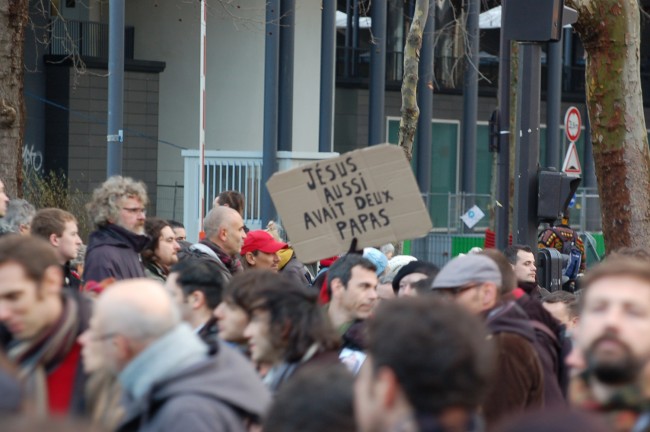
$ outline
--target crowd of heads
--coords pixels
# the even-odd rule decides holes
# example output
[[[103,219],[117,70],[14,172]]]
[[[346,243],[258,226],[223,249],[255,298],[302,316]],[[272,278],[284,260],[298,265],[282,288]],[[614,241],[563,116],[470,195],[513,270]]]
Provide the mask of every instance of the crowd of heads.
[[[642,430],[650,355],[650,252],[641,248],[620,250],[588,270],[579,282],[579,289],[547,291],[538,285],[535,251],[525,244],[473,252],[452,259],[443,266],[401,254],[392,243],[324,259],[319,270],[304,265],[278,229],[251,230],[245,225],[246,200],[238,191],[225,191],[216,197],[213,208],[205,215],[202,239],[188,239],[184,224],[146,215],[148,200],[145,185],[133,179],[113,176],[96,189],[87,208],[96,227],[83,246],[75,215],[58,208],[35,209],[25,200],[9,200],[0,181],[0,216],[5,233],[0,238],[0,371],[0,411],[39,416],[73,414],[92,426],[112,430],[205,430],[244,430],[251,425],[265,431],[475,431],[486,422],[488,430],[561,430],[568,425],[583,425],[590,430],[601,430],[601,420],[617,430]],[[570,405],[584,410],[579,415],[566,410]],[[606,418],[601,412],[624,414]]]

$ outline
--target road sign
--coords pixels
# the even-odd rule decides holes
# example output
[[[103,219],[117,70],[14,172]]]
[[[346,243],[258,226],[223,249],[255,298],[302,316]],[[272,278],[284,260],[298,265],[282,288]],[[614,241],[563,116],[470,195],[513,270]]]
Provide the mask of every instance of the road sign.
[[[575,142],[571,142],[567,151],[563,164],[562,171],[568,174],[581,175],[581,166],[576,147]]]
[[[566,136],[570,142],[576,142],[580,136],[581,130],[581,117],[580,112],[577,107],[571,106],[567,111],[565,115],[564,123]]]

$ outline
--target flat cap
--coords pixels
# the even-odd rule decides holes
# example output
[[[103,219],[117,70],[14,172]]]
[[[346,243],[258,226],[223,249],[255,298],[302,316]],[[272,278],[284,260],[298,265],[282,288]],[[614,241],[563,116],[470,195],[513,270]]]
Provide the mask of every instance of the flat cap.
[[[491,282],[500,287],[502,283],[502,279],[501,274],[497,265],[494,261],[486,256],[480,255],[465,255],[467,256],[457,257],[448,262],[437,275],[432,284],[432,290],[446,288],[454,288],[473,283],[478,283]]]

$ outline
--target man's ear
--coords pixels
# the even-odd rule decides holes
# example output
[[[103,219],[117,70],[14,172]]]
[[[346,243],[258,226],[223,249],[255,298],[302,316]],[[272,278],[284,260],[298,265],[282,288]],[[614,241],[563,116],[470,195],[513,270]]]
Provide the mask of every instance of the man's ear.
[[[192,309],[200,309],[206,304],[205,297],[204,293],[198,290],[195,290],[189,297],[190,302]]]
[[[485,282],[481,288],[480,287],[482,296],[481,298],[483,305],[490,305],[494,304],[497,300],[498,295],[497,291],[498,291],[496,284],[489,282]]]
[[[50,234],[49,239],[50,244],[54,246],[54,247],[58,247],[59,245],[59,239],[60,239],[55,233],[51,233],[53,234]]]
[[[384,366],[377,370],[375,390],[382,407],[387,408],[392,408],[397,404],[400,393],[400,387],[396,376],[393,370]]]
[[[42,282],[42,286],[44,293],[58,295],[60,294],[63,284],[63,274],[62,269],[58,266],[52,265],[47,267],[43,275]]]
[[[336,297],[340,296],[340,294],[344,289],[343,283],[342,282],[340,278],[336,278],[330,281],[329,282],[331,291],[331,295],[332,297]]]
[[[252,252],[246,252],[245,255],[245,259],[247,263],[251,266],[254,266],[255,264],[255,257]]]
[[[225,228],[221,227],[220,227],[218,231],[218,237],[221,241],[225,241],[227,237],[227,231]]]

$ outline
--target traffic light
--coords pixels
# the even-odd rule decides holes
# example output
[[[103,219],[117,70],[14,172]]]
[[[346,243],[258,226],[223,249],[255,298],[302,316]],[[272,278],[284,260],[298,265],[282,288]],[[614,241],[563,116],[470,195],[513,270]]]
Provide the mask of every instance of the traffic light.
[[[539,222],[547,222],[551,223],[562,217],[566,210],[580,183],[580,177],[570,176],[563,172],[552,171],[548,170],[541,170],[538,176],[538,200],[537,217]]]
[[[507,5],[503,7],[504,14],[503,18],[505,37],[510,40],[534,42],[542,42],[559,41],[561,37],[563,26],[575,23],[577,19],[577,13],[574,9],[564,6],[564,0],[508,0]]]

